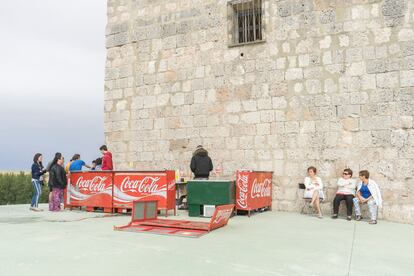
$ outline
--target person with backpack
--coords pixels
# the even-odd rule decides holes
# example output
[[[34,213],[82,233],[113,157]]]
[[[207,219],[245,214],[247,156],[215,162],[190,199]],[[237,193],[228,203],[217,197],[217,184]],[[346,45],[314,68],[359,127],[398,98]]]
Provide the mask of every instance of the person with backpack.
[[[41,195],[43,183],[43,176],[46,172],[46,171],[43,167],[42,160],[43,162],[43,157],[41,153],[36,153],[33,159],[33,163],[31,167],[32,180],[32,184],[34,188],[34,193],[32,198],[30,210],[35,211],[44,211],[38,207],[39,200]]]

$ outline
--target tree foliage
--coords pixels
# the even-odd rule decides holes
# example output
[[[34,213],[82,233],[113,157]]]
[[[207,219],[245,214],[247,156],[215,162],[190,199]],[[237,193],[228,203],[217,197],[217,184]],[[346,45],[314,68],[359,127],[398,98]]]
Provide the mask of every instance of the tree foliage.
[[[34,190],[31,180],[31,175],[27,173],[21,172],[17,174],[15,173],[0,173],[0,205],[15,204],[30,204],[31,200]],[[46,183],[42,188],[42,192],[40,200],[40,203],[47,203],[48,199],[49,189]]]

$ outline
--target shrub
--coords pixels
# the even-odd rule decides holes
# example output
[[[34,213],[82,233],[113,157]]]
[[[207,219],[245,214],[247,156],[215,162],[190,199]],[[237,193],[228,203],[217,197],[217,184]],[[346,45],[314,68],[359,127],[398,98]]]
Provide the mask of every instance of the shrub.
[[[13,204],[30,204],[31,200],[34,190],[31,181],[31,175],[27,173],[21,172],[17,174],[13,173],[0,173],[0,205]],[[42,194],[39,203],[48,203],[48,198],[49,190],[46,184],[42,188]]]

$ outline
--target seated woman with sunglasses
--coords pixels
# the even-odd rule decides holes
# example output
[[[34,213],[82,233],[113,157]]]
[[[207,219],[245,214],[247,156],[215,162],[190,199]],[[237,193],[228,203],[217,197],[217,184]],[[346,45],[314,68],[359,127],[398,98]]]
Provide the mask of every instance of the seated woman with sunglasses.
[[[339,179],[337,183],[338,189],[335,197],[333,203],[333,213],[332,218],[335,219],[338,217],[338,213],[341,200],[345,200],[346,204],[347,212],[347,220],[351,220],[352,215],[353,203],[353,199],[355,195],[356,185],[356,181],[352,177],[353,172],[349,169],[345,169],[343,172],[343,176]]]

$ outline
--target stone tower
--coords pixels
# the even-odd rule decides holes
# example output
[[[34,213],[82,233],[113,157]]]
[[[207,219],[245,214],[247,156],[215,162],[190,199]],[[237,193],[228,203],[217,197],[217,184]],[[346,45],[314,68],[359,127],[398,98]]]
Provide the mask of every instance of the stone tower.
[[[235,170],[242,168],[274,171],[274,207],[280,210],[297,210],[302,196],[297,188],[297,182],[303,182],[307,166],[314,165],[319,169],[319,174],[327,187],[328,200],[324,205],[325,212],[330,210],[337,179],[344,168],[350,167],[356,177],[360,169],[367,169],[380,186],[384,199],[384,206],[379,215],[390,220],[414,222],[414,131],[413,126],[414,102],[414,2],[406,0],[176,0],[108,0],[108,22],[106,34],[107,57],[105,87],[105,134],[107,143],[113,154],[116,169],[149,169],[178,168],[187,173],[192,152],[199,143],[207,149],[215,164],[222,168],[222,177],[233,177]]]

